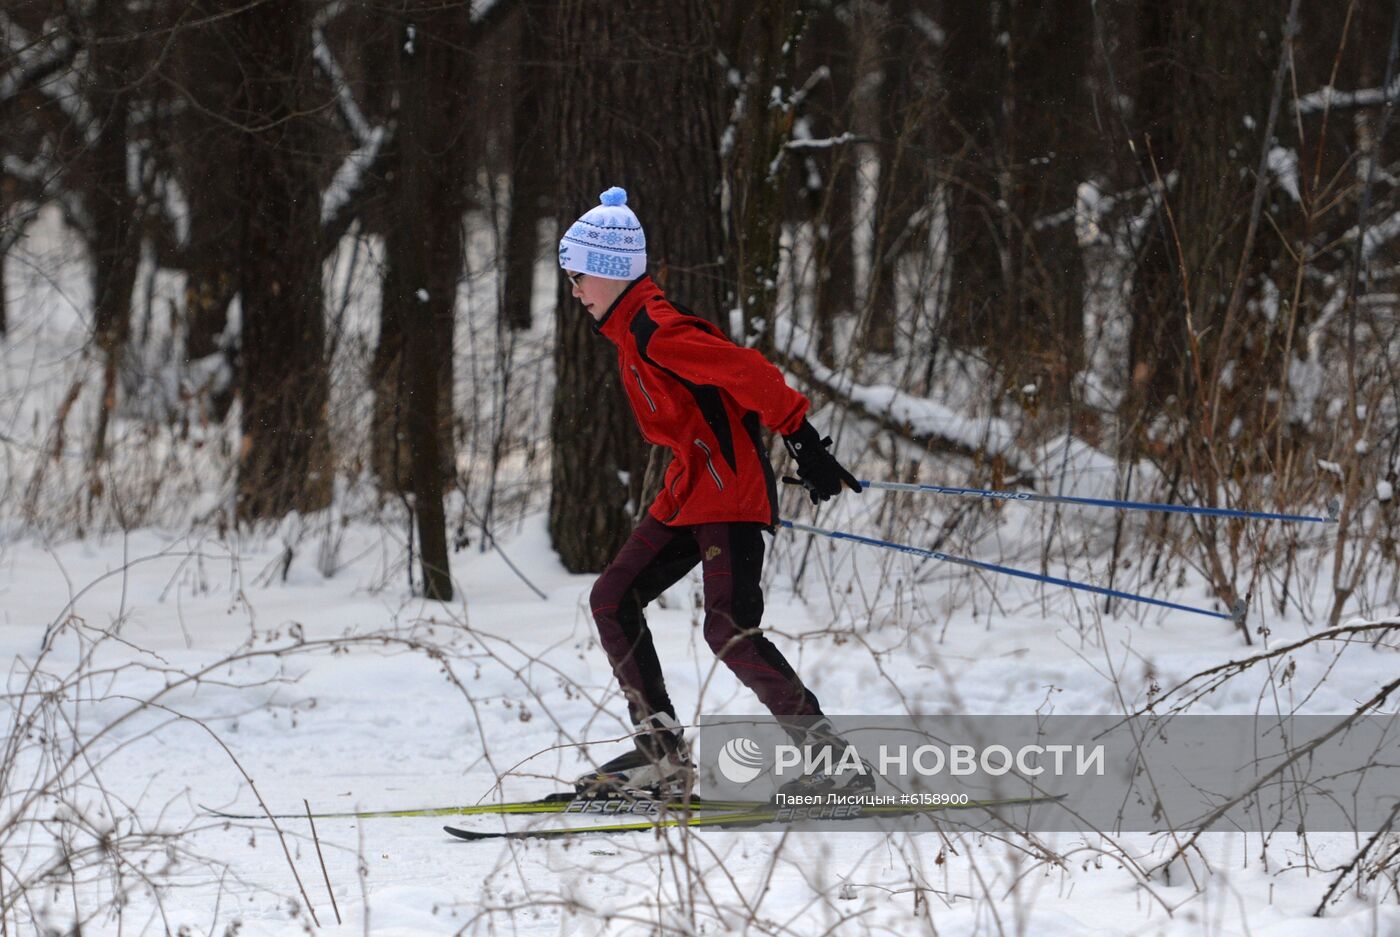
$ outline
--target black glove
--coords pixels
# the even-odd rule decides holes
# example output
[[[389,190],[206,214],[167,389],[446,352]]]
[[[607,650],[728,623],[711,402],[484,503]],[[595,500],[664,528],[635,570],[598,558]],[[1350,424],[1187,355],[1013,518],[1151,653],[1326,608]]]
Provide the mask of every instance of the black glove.
[[[781,480],[788,484],[800,484],[806,489],[814,505],[841,493],[843,484],[859,494],[863,490],[856,478],[842,466],[828,450],[832,443],[831,437],[823,439],[817,430],[805,418],[799,429],[791,435],[784,436],[785,445],[798,464],[797,478],[786,476]]]

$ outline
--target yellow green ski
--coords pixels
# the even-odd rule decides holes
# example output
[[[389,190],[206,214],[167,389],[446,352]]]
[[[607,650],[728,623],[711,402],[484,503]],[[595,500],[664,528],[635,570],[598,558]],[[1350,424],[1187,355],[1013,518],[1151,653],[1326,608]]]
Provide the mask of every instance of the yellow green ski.
[[[692,797],[689,801],[618,797],[600,798],[581,797],[573,792],[559,792],[535,800],[450,806],[314,812],[310,816],[314,819],[361,819],[501,815],[568,814],[645,816],[688,809],[697,812],[732,812],[759,809],[768,805],[766,801],[723,801]],[[284,820],[307,819],[307,813],[234,813],[199,805],[204,814],[222,819],[251,821],[270,819]]]
[[[741,829],[782,822],[820,822],[921,815],[941,811],[994,810],[998,808],[1054,802],[1063,799],[1064,794],[970,801],[960,804],[875,805],[863,807],[858,814],[841,817],[810,817],[792,818],[776,805],[765,803],[730,802],[731,806],[743,809],[724,809],[715,801],[705,802],[704,810],[667,810],[649,819],[624,821],[614,823],[560,827],[539,827],[515,830],[481,831],[445,825],[444,830],[458,839],[470,841],[492,840],[559,839],[582,835],[606,835],[680,828],[706,828]]]

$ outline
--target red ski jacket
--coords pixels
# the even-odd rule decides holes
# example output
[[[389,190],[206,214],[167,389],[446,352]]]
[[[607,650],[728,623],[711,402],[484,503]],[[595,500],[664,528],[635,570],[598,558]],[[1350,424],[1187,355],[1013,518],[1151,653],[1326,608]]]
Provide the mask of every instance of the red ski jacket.
[[[593,328],[617,346],[620,373],[625,391],[644,437],[653,444],[668,447],[674,457],[649,514],[664,524],[681,526],[722,522],[759,522],[774,528],[778,522],[775,478],[760,433],[760,424],[784,436],[798,430],[810,404],[804,395],[788,387],[781,372],[758,351],[733,344],[714,325],[694,315],[683,313],[670,303],[650,277],[644,275],[633,282]]]

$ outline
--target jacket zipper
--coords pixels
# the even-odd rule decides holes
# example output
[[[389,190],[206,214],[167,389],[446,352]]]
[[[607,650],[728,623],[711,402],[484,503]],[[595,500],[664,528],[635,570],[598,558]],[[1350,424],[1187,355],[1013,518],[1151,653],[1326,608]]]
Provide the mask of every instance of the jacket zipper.
[[[667,517],[663,523],[673,520],[678,516],[682,507],[675,489],[681,477],[679,473],[670,486],[670,492],[671,496],[676,503],[675,509],[670,516]]]
[[[646,401],[652,413],[657,411],[656,405],[644,386],[639,370],[635,365],[630,365],[631,369],[639,389]]]
[[[711,458],[712,454],[710,447],[700,439],[696,438],[693,442],[705,452],[707,466],[712,477],[720,491],[724,491],[724,485],[714,466]]]

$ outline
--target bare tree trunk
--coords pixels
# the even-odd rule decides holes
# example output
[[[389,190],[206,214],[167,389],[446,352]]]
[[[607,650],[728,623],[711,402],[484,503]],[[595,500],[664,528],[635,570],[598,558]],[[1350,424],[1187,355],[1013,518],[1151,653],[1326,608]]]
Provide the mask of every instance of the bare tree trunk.
[[[191,156],[192,177],[187,185],[189,213],[189,238],[186,250],[187,272],[184,300],[185,332],[185,359],[188,364],[220,351],[220,339],[226,328],[229,305],[238,292],[236,238],[239,211],[237,201],[227,189],[225,181],[232,182],[234,168],[210,153],[207,160]]]
[[[1157,410],[1171,395],[1184,402],[1202,393],[1193,372],[1209,373],[1233,279],[1238,272],[1254,179],[1239,172],[1239,161],[1260,153],[1262,127],[1268,110],[1272,67],[1278,54],[1276,41],[1261,42],[1260,35],[1277,36],[1283,11],[1257,5],[1216,4],[1195,0],[1184,5],[1141,4],[1140,10],[1144,66],[1138,94],[1141,132],[1138,150],[1147,176],[1174,180],[1162,199],[1170,202],[1172,219],[1159,207],[1133,276],[1132,386],[1127,405]],[[1205,339],[1194,366],[1188,358],[1193,333]],[[1249,264],[1263,266],[1268,255],[1257,246]]]
[[[906,317],[898,305],[896,277],[899,260],[921,241],[910,229],[920,208],[930,199],[930,188],[922,165],[929,141],[927,103],[930,99],[925,66],[932,53],[920,43],[911,19],[916,7],[912,0],[893,0],[888,4],[879,35],[882,74],[876,118],[879,161],[879,192],[875,207],[875,227],[868,295],[867,340],[872,351],[894,352],[895,321]]]
[[[385,236],[386,258],[380,292],[379,331],[370,366],[369,380],[372,397],[370,436],[370,469],[381,492],[399,496],[413,491],[413,470],[404,402],[408,399],[404,358],[405,335],[404,312],[421,312],[416,303],[405,303],[402,297],[411,293],[402,281],[408,274],[404,264],[413,260],[404,256],[407,232],[390,233],[403,225],[402,215],[426,209],[423,205],[404,205],[399,167],[404,161],[399,125],[403,114],[397,113],[394,132],[381,151],[382,170],[387,180],[382,204],[375,205],[368,221],[374,231]],[[402,110],[401,62],[404,24],[395,16],[366,32],[363,49],[366,69],[385,77],[367,83],[366,103],[385,114]]]
[[[514,78],[511,136],[511,187],[510,212],[506,242],[506,262],[503,313],[508,327],[515,330],[528,330],[532,323],[533,280],[540,249],[538,238],[539,221],[553,210],[550,198],[558,169],[555,159],[555,142],[551,137],[547,100],[551,81],[550,71],[542,66],[535,37],[548,27],[549,7],[538,0],[527,0],[518,4],[521,24]]]
[[[950,4],[944,24],[946,35],[942,60],[945,92],[945,120],[939,136],[944,169],[947,175],[949,279],[948,298],[941,329],[950,341],[963,347],[986,348],[995,342],[993,324],[1004,320],[1005,295],[1002,266],[1004,213],[1001,207],[1000,153],[998,149],[1006,51],[995,42],[1001,25],[993,20],[997,10],[990,4]]]
[[[1037,402],[1057,408],[1069,404],[1072,380],[1083,364],[1083,324],[1084,264],[1072,222],[1038,228],[1037,221],[1073,208],[1079,184],[1090,177],[1095,144],[1085,71],[1092,55],[1090,14],[1087,6],[1074,0],[1045,0],[1039,3],[1013,5],[1008,31],[1012,48],[1009,72],[1012,112],[1008,124],[1011,185],[1008,194],[1015,227],[1008,246],[1014,318],[999,332],[1012,348],[1003,361],[1011,387],[1037,386]]]
[[[383,491],[407,494],[415,490],[415,461],[409,402],[422,397],[414,382],[422,378],[412,360],[425,349],[431,352],[435,381],[438,464],[444,482],[455,477],[455,444],[452,397],[454,378],[455,295],[464,264],[463,218],[468,202],[467,182],[481,149],[465,141],[470,113],[466,98],[467,68],[456,74],[437,58],[444,43],[470,43],[469,22],[457,23],[427,5],[405,8],[395,30],[400,37],[389,44],[401,57],[387,67],[396,70],[399,102],[398,131],[389,145],[385,164],[390,180],[380,223],[385,233],[386,259],[380,306],[380,328],[372,363],[371,469]],[[428,324],[430,343],[415,351],[408,348],[414,330]],[[407,33],[409,25],[414,30],[411,44]]]
[[[392,219],[385,239],[391,273],[385,280],[385,305],[395,310],[401,341],[398,406],[405,425],[425,597],[447,601],[453,597],[443,504],[445,467],[452,465],[452,355],[456,290],[463,263],[462,219],[466,200],[466,175],[471,159],[463,138],[468,128],[467,86],[469,61],[460,51],[468,42],[470,11],[466,5],[444,8],[415,4],[405,11],[400,60],[400,117]]]
[[[834,145],[793,155],[801,164],[798,172],[809,215],[816,227],[814,316],[818,358],[829,364],[834,363],[834,328],[837,317],[855,312],[855,278],[853,228],[855,188],[855,148],[851,145]],[[819,63],[828,67],[829,79],[817,83],[807,100],[811,135],[817,140],[830,140],[852,130],[852,97],[854,90],[854,38],[833,4],[826,4],[814,14],[807,46],[811,60],[802,70],[809,75]]]
[[[219,354],[225,367],[205,371],[189,389],[202,416],[221,422],[237,397],[237,344],[221,342],[228,324],[228,310],[238,291],[240,220],[243,211],[242,196],[238,189],[238,168],[230,155],[240,150],[239,116],[231,110],[243,77],[242,64],[229,43],[227,30],[217,17],[221,0],[201,0],[191,4],[191,17],[212,20],[208,25],[176,31],[171,44],[167,80],[175,99],[188,105],[175,109],[166,158],[184,196],[188,213],[186,238],[178,253],[185,275],[182,316],[184,369],[187,379],[196,379],[196,364]]]
[[[1176,391],[1185,342],[1181,279],[1163,204],[1170,193],[1164,191],[1155,196],[1159,203],[1150,223],[1144,227],[1133,277],[1130,310],[1131,314],[1129,388],[1123,399],[1124,415],[1130,418],[1158,411],[1168,397]],[[1178,129],[1172,119],[1173,73],[1173,14],[1169,5],[1143,1],[1139,3],[1138,30],[1142,67],[1138,74],[1135,115],[1141,115],[1136,127],[1142,146],[1140,173],[1145,180],[1169,176],[1179,149]]]
[[[311,100],[311,6],[299,0],[275,0],[250,7],[238,0],[229,0],[227,33],[246,74],[233,107],[242,130],[236,160],[243,207],[239,241],[239,275],[243,316],[241,382],[243,435],[239,454],[238,513],[242,519],[277,518],[292,510],[313,511],[328,506],[333,490],[331,447],[327,432],[328,377],[320,259],[320,193],[313,157],[317,136],[313,117],[321,103]]]
[[[1040,4],[959,5],[944,42],[944,75],[947,86],[947,163],[950,172],[948,245],[951,258],[950,304],[944,319],[946,332],[955,343],[983,352],[1008,387],[1036,386],[1040,402],[1064,405],[1082,360],[1084,268],[1072,223],[1043,226],[1041,220],[1074,207],[1078,184],[1088,177],[1090,121],[1084,71],[1090,55],[1088,10],[1081,3],[1048,0]],[[906,51],[895,56],[900,61],[916,58]]]
[[[571,1],[561,4],[554,34],[560,44],[559,128],[560,210],[566,222],[597,203],[598,194],[611,184],[622,184],[645,229],[652,269],[669,296],[712,318],[721,310],[721,218],[715,207],[719,187],[717,94],[721,84],[715,65],[713,12],[700,0],[628,9],[626,4]],[[551,426],[552,484],[549,524],[552,541],[566,567],[574,572],[601,570],[620,548],[647,496],[642,487],[649,455],[619,385],[615,348],[594,334],[590,316],[571,299],[561,276],[557,296],[556,385]],[[677,102],[685,102],[685,119],[676,117]]]
[[[94,313],[94,338],[103,360],[103,388],[92,452],[94,467],[106,457],[107,426],[116,403],[118,370],[130,330],[131,301],[140,253],[140,236],[135,223],[138,205],[128,181],[128,125],[131,105],[130,70],[136,48],[134,37],[124,34],[130,25],[115,3],[97,4],[92,20],[87,89],[98,126],[90,158],[90,210],[94,228],[92,246]]]
[[[744,5],[736,54],[744,72],[735,136],[726,161],[725,175],[729,196],[727,261],[735,292],[732,305],[742,310],[747,338],[757,335],[755,346],[765,350],[772,350],[772,321],[776,306],[783,196],[786,175],[795,155],[785,151],[785,143],[790,140],[794,115],[791,105],[795,54],[806,28],[809,0],[760,0]]]
[[[401,404],[406,399],[404,359],[405,331],[403,321],[404,305],[398,298],[407,292],[402,282],[405,272],[394,260],[394,253],[391,247],[381,287],[379,335],[370,367],[370,382],[373,399],[370,430],[371,468],[381,491],[398,494],[412,490],[413,472],[409,449],[407,421]],[[401,161],[397,154],[399,143],[396,138],[389,164],[396,165]]]
[[[230,126],[229,102],[235,97],[241,78],[241,64],[231,52],[220,30],[208,27],[185,30],[176,35],[172,69],[182,91],[196,103],[177,112],[173,160],[189,208],[188,236],[184,254],[187,275],[185,297],[185,357],[188,364],[219,351],[218,339],[225,329],[228,306],[239,289],[236,281],[238,224],[241,198],[236,187],[236,168],[228,157],[240,143],[237,128]],[[207,16],[215,11],[207,4],[197,6],[198,14]]]

